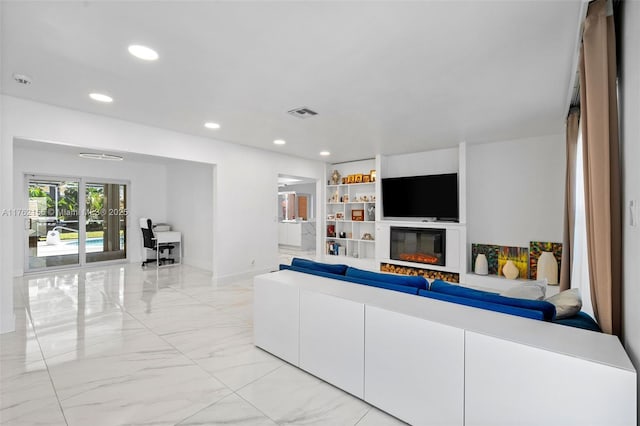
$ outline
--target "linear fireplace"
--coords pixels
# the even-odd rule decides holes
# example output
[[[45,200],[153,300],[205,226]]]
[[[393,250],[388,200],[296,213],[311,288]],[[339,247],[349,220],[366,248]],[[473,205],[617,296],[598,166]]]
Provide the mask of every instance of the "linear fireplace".
[[[445,266],[445,251],[446,229],[420,228],[391,227],[390,231],[390,257],[391,259],[417,263]]]

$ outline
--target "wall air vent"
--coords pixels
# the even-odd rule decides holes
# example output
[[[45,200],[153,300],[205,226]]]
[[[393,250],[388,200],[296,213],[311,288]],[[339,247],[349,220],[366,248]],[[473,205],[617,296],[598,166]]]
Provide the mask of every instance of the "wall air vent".
[[[312,117],[318,114],[318,113],[306,107],[300,107],[288,111],[288,113],[298,118],[300,118],[304,119]]]

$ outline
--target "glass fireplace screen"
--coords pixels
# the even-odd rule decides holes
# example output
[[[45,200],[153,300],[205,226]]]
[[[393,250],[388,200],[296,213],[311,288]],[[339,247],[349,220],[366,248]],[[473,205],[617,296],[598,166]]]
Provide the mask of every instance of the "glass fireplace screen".
[[[417,228],[391,227],[391,234],[390,257],[391,259],[417,263],[445,266],[445,249],[446,229]]]

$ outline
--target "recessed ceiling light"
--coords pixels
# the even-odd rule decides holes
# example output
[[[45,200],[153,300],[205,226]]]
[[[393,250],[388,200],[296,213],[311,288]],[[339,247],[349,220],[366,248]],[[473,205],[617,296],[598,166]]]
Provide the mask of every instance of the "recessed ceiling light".
[[[144,60],[148,61],[152,61],[157,60],[159,56],[156,51],[148,47],[141,45],[130,45],[128,48],[129,53],[138,58]]]
[[[122,161],[124,157],[109,154],[99,153],[81,153],[80,152],[79,157],[90,159],[102,160],[113,161]]]
[[[285,145],[286,143],[286,141],[281,139],[277,139],[273,141],[274,144],[279,145]]]
[[[113,102],[113,98],[107,95],[99,93],[92,93],[88,96],[92,99],[99,102],[109,103]]]
[[[211,129],[219,129],[220,127],[221,126],[217,123],[212,122],[208,122],[204,124],[205,127]]]
[[[319,154],[322,156],[329,156],[330,154],[330,152],[328,151],[321,151]]]

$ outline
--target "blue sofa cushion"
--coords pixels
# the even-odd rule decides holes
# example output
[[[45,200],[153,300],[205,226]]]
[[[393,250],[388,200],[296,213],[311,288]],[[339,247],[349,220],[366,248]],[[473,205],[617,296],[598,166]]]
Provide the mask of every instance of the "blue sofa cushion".
[[[581,311],[576,314],[570,317],[565,318],[561,319],[554,319],[553,322],[559,324],[579,328],[597,332],[602,332],[599,326],[596,322],[591,316],[584,312]]]
[[[414,287],[418,289],[427,289],[428,282],[424,277],[420,276],[397,275],[393,274],[381,273],[363,270],[356,268],[348,267],[345,276],[363,279],[369,281],[374,281],[405,286]]]
[[[440,280],[435,280],[430,287],[431,292],[445,294],[491,303],[538,311],[542,312],[545,321],[550,321],[555,318],[556,310],[553,304],[545,301],[521,299],[502,296],[498,294],[467,288],[457,285],[452,285]]]
[[[545,319],[543,312],[536,310],[501,304],[488,302],[480,300],[431,291],[425,290],[419,290],[418,295],[429,298],[458,304],[478,308],[532,319],[541,320]]]
[[[371,280],[366,280],[354,277],[348,277],[344,275],[334,274],[312,269],[308,269],[290,265],[286,265],[280,264],[280,270],[290,270],[338,280],[348,282],[380,288],[416,295],[418,291],[418,288],[407,286]]]
[[[332,264],[317,262],[306,259],[296,258],[292,258],[291,266],[301,267],[307,269],[321,271],[329,273],[334,274],[344,275],[348,267],[347,265],[341,264]]]
[[[441,293],[476,299],[480,299],[486,296],[491,295],[499,295],[499,293],[495,293],[486,291],[478,290],[458,285],[451,284],[441,280],[435,280],[430,284],[429,290]]]

